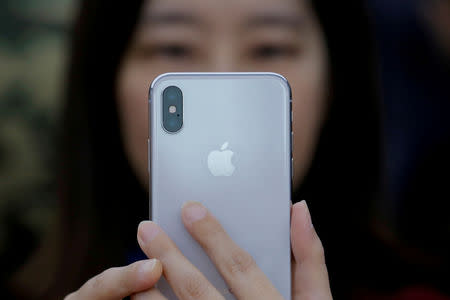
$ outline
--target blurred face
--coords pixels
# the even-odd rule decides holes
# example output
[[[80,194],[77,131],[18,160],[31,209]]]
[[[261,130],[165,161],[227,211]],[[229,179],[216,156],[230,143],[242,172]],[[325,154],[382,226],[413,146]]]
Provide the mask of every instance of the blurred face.
[[[276,72],[285,76],[289,80],[293,92],[294,168],[294,185],[301,183],[303,177],[310,164],[324,115],[327,95],[327,56],[325,44],[320,27],[308,0],[158,0],[150,1],[144,5],[140,21],[120,67],[118,75],[117,95],[122,134],[129,160],[142,184],[147,186],[147,153],[148,119],[147,103],[148,89],[152,80],[161,73],[190,71],[215,72],[265,71]]]

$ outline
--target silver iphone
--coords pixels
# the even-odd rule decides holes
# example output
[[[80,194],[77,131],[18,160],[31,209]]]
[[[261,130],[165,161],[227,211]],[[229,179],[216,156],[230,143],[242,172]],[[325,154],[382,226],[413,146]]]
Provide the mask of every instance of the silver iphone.
[[[257,264],[286,299],[291,299],[290,211],[292,188],[292,125],[291,92],[287,80],[279,74],[271,73],[166,73],[156,78],[152,83],[149,95],[149,178],[151,219],[160,225],[185,255],[227,299],[235,299],[221,276],[205,253],[185,229],[180,216],[182,204],[187,200],[200,201],[214,214],[234,241],[253,256]],[[167,282],[163,278],[157,286],[168,299],[177,299]]]

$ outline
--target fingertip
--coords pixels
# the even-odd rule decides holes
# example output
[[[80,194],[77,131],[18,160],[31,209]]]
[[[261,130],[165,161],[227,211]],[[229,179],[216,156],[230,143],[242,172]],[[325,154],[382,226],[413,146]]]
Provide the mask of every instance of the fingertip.
[[[151,224],[155,223],[154,222],[150,220],[144,220],[140,222],[138,226],[138,233],[141,229],[142,230],[143,227],[150,223]]]
[[[145,226],[145,223],[149,221],[145,220],[143,221],[141,221],[138,226],[137,235],[139,240],[139,236],[142,231],[143,226]]]
[[[314,229],[311,220],[311,218],[307,204],[305,200],[299,202],[294,204],[292,209],[291,226],[291,240],[293,253],[296,260],[299,260],[305,253],[309,252],[308,249],[311,245],[314,235]]]
[[[188,201],[183,204],[182,209],[182,220],[185,225],[189,227],[191,224],[202,219],[206,216],[207,212],[207,211],[206,207],[199,202],[189,201]]]
[[[143,283],[144,288],[148,288],[152,286],[158,281],[161,276],[162,272],[162,266],[161,262],[157,259],[155,258],[151,258],[153,259],[149,259],[142,261],[141,260],[141,265],[139,267],[139,278]]]
[[[292,207],[293,210],[305,209],[304,208],[306,205],[306,201],[304,200],[302,200],[298,202],[293,204]]]
[[[328,275],[325,260],[324,248],[312,224],[311,217],[307,203],[304,200],[295,204],[292,209],[291,238],[292,251],[295,263],[294,268],[293,279],[296,284],[294,284],[293,291],[297,298],[308,298],[312,295],[322,295],[320,299],[332,299],[328,279]]]
[[[142,262],[142,263],[139,267],[140,272],[145,275],[149,274],[150,273],[154,270],[157,263],[157,259],[150,259]]]
[[[156,280],[155,283],[159,279],[162,274],[162,271],[163,269],[161,261],[155,258],[154,258],[150,260],[153,260],[154,262],[154,263],[152,271],[153,277],[154,275]]]
[[[297,209],[308,210],[308,206],[306,202],[306,200],[302,200],[298,202],[293,205],[293,207]]]
[[[150,242],[159,234],[160,230],[158,225],[152,221],[143,221],[139,224],[138,229],[137,237],[138,241],[138,242],[141,247],[145,246],[146,244]]]
[[[163,268],[162,264],[160,260],[156,259],[155,267],[154,269],[155,271],[156,272],[154,273],[158,275],[158,279],[162,274],[163,270]]]
[[[196,201],[188,200],[189,201],[185,201],[182,205],[182,210],[184,210],[184,208],[190,205],[199,205],[203,206],[200,202]]]
[[[293,208],[292,217],[292,227],[301,227],[301,229],[305,229],[307,230],[313,228],[311,217],[308,206],[305,200],[303,200],[299,202],[294,204],[292,210]]]

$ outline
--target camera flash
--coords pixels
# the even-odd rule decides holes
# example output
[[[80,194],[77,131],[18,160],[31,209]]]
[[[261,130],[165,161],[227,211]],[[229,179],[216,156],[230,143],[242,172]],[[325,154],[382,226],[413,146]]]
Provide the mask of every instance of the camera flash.
[[[169,113],[175,113],[176,111],[176,106],[172,105],[170,105],[169,108]]]

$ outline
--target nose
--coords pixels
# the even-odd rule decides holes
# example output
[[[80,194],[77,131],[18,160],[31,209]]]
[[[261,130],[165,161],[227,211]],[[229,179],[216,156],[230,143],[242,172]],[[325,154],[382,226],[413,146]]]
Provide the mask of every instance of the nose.
[[[207,67],[208,71],[213,72],[236,72],[240,71],[240,68],[238,58],[238,54],[232,42],[227,40],[221,40],[216,42],[212,45],[210,50],[211,55],[210,55],[207,63]]]

